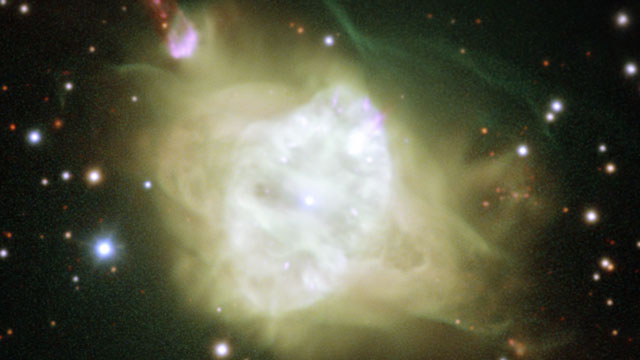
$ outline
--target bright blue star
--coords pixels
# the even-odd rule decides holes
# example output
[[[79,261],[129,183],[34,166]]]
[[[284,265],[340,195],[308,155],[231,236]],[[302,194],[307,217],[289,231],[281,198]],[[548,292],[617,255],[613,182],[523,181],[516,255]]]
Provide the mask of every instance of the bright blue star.
[[[112,256],[114,252],[113,244],[112,243],[110,239],[104,239],[99,241],[96,245],[95,249],[98,256],[98,257],[103,258],[107,258]]]
[[[39,144],[42,138],[42,136],[39,130],[33,130],[28,133],[27,139],[30,144],[35,145]]]

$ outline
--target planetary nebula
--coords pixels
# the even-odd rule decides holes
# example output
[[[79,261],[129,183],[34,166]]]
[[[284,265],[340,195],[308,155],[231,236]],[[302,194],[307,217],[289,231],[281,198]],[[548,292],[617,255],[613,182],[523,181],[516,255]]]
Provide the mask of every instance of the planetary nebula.
[[[352,268],[380,247],[380,235],[389,194],[391,166],[382,125],[382,116],[370,103],[368,99],[345,88],[336,88],[318,94],[307,104],[271,123],[252,124],[242,133],[228,183],[224,201],[224,220],[228,244],[222,252],[233,264],[233,276],[237,290],[255,307],[268,313],[276,313],[308,306],[342,288]]]
[[[266,49],[261,33],[270,30],[256,25],[226,23],[223,32],[211,18],[234,18],[205,15],[192,23],[201,33],[193,55],[180,60],[171,71],[148,66],[134,69],[135,73],[152,74],[146,84],[160,98],[155,117],[159,120],[140,135],[144,149],[141,161],[154,164],[160,190],[157,201],[167,227],[173,231],[169,247],[175,255],[176,280],[196,309],[224,318],[231,325],[253,330],[261,340],[292,355],[305,348],[307,358],[328,356],[315,348],[331,340],[334,349],[347,348],[363,329],[373,329],[409,342],[425,342],[395,328],[400,323],[427,322],[465,333],[471,330],[480,336],[499,336],[509,327],[521,303],[512,297],[523,285],[522,269],[527,265],[522,254],[530,237],[522,224],[542,223],[547,200],[531,188],[531,167],[512,150],[485,160],[468,155],[474,143],[457,131],[434,124],[426,135],[413,130],[409,113],[384,111],[380,91],[368,91],[364,74],[340,56],[314,53],[303,46],[286,61],[276,50]],[[339,340],[316,337],[318,329],[335,333]],[[496,190],[505,198],[489,208],[487,198],[495,199]],[[224,42],[226,35],[245,39],[238,44]]]

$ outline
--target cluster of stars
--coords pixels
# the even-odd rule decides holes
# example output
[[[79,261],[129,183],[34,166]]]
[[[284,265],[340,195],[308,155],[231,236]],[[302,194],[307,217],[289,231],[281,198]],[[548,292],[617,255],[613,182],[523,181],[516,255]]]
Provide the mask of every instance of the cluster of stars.
[[[628,27],[630,24],[631,20],[628,13],[621,11],[616,15],[615,20],[616,26],[621,29]],[[628,61],[623,67],[623,72],[626,77],[630,78],[636,76],[638,71],[638,64],[634,61]]]
[[[106,238],[92,239],[91,235],[79,237],[76,241],[71,230],[66,230],[61,236],[66,246],[90,249],[88,253],[102,264],[108,264],[108,272],[113,275],[118,269],[110,263],[116,259],[119,247],[112,238]],[[35,153],[50,150],[50,145],[57,143],[56,135],[62,133],[64,123],[61,115],[53,117],[47,126],[42,123],[27,127],[20,133],[26,147]],[[82,171],[64,167],[56,176],[49,175],[36,177],[35,183],[47,188],[53,194],[53,187],[57,179],[69,189],[73,186],[74,177],[82,172],[84,184],[91,186],[99,184],[104,181],[104,168],[93,166]],[[73,257],[73,261],[68,266],[69,273],[66,278],[77,292],[81,289],[79,285],[81,274],[76,267],[83,269],[76,264],[82,263],[81,257]],[[62,96],[71,92],[81,90],[75,83],[68,78],[70,72],[64,71],[62,75],[64,79],[55,86],[55,91]],[[0,245],[0,263],[9,264],[16,260],[12,245],[3,241]],[[32,13],[32,5],[27,3],[17,4],[13,2],[16,6],[19,14],[26,15]],[[0,88],[2,93],[9,93],[18,86],[13,87],[8,84],[2,84]],[[9,124],[7,129],[14,134],[20,127],[17,121]],[[144,180],[141,185],[143,189],[148,190],[152,188],[151,180]],[[8,240],[15,239],[13,232],[3,231],[2,236]],[[48,93],[43,98],[45,104],[51,104],[50,99],[56,98]],[[63,212],[69,208],[65,199],[59,205]],[[91,54],[96,53],[96,46],[90,45],[87,52]],[[53,328],[59,325],[54,319],[46,322]],[[12,3],[6,0],[0,0],[0,6],[6,6]],[[131,102],[136,103],[140,98],[136,95],[131,95]],[[37,238],[41,241],[48,238],[45,234],[40,234]],[[13,329],[6,330],[6,336],[13,336]],[[26,83],[24,88],[31,88],[31,84]],[[4,334],[0,334],[0,342],[2,339]],[[99,223],[103,222],[101,217]]]
[[[610,258],[606,257],[603,257],[600,261],[599,266],[600,264],[601,269],[602,269],[607,272],[612,272],[615,270],[615,266]]]
[[[597,264],[600,270],[593,273],[592,278],[593,282],[600,282],[603,278],[603,274],[608,274],[612,273],[616,270],[616,266],[612,258],[608,256],[604,256],[599,259]],[[625,12],[620,12],[616,14],[615,19],[616,26],[621,29],[629,26],[631,21],[629,15]],[[636,62],[632,61],[628,61],[623,67],[623,73],[628,79],[636,76],[638,71]],[[596,224],[600,219],[598,212],[594,209],[588,209],[584,215],[584,221],[588,224]],[[609,161],[603,167],[605,173],[609,175],[614,174],[617,170],[616,166],[613,162]],[[604,304],[608,307],[612,307],[616,304],[612,297],[605,298]],[[602,143],[598,145],[598,152],[602,154],[606,153],[608,149],[606,144]],[[620,333],[618,329],[612,329],[610,333],[612,336],[616,336]],[[615,243],[612,241],[607,241],[611,244]],[[640,242],[638,242],[638,246],[640,249]]]
[[[603,280],[603,275],[613,273],[616,269],[614,262],[610,257],[604,256],[598,262],[598,266],[600,270],[593,273],[592,279],[595,283]],[[565,108],[563,101],[559,99],[554,99],[549,103],[549,107],[544,116],[545,120],[549,123],[556,121]],[[584,222],[588,225],[595,225],[601,220],[600,215],[597,210],[592,207],[584,211],[583,218]],[[623,70],[626,77],[630,78],[636,76],[638,72],[637,63],[633,61],[629,61],[624,65]],[[630,22],[630,18],[627,13],[621,12],[616,15],[616,23],[619,28],[624,28],[629,26]],[[600,168],[606,175],[612,175],[618,170],[614,162],[608,161]],[[524,354],[524,345],[512,339],[508,342],[516,355],[521,356]],[[530,150],[527,144],[519,144],[516,150],[518,156],[523,157],[530,155]],[[609,150],[606,144],[602,143],[597,146],[598,153],[603,154]],[[609,297],[604,300],[604,304],[608,307],[614,306],[615,302],[613,298]],[[617,337],[619,330],[617,329],[613,329],[610,334]],[[485,126],[480,132],[484,135],[488,134],[488,130]],[[490,201],[483,201],[482,206],[489,207]],[[563,212],[568,212],[568,208],[565,207]],[[640,241],[638,241],[637,246],[640,250]],[[545,66],[548,66],[548,60],[545,60]],[[459,324],[459,320],[456,320],[456,324]],[[492,151],[490,156],[495,155]],[[506,357],[502,357],[501,360],[506,359]]]
[[[564,106],[563,105],[562,101],[558,100],[553,100],[550,105],[550,111],[547,112],[545,116],[547,122],[551,122],[555,121],[558,114],[562,111]]]

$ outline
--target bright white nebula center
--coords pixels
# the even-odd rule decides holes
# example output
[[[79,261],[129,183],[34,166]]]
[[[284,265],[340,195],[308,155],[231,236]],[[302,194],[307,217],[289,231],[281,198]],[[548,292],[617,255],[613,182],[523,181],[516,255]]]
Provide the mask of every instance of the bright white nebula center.
[[[369,99],[340,88],[319,94],[310,102],[280,119],[250,126],[243,133],[235,157],[235,165],[228,183],[225,212],[229,257],[235,260],[233,264],[239,290],[253,306],[269,313],[278,313],[308,306],[332,293],[343,285],[350,265],[378,246],[375,239],[381,232],[382,216],[386,209],[390,189],[391,165],[386,139],[382,126],[383,117],[370,103]]]

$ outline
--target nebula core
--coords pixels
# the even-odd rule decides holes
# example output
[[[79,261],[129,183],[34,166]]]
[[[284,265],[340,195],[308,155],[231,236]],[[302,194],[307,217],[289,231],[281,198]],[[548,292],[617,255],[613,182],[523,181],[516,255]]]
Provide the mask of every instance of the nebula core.
[[[401,101],[397,83],[363,70],[354,54],[303,42],[289,45],[283,54],[286,36],[255,14],[248,14],[239,6],[227,5],[183,14],[199,35],[193,53],[168,67],[155,62],[123,68],[122,73],[157,97],[152,124],[139,132],[139,166],[153,165],[160,191],[156,198],[165,225],[173,233],[168,248],[175,258],[176,283],[195,311],[223,317],[230,326],[243,329],[284,358],[341,358],[362,353],[363,343],[391,344],[380,349],[371,345],[369,357],[414,356],[481,358],[495,352],[493,342],[518,325],[526,305],[527,253],[534,242],[532,230],[548,221],[545,211],[554,197],[536,189],[532,179],[548,175],[517,154],[518,143],[507,140],[490,160],[472,155],[476,136],[462,130],[470,126],[451,121],[451,127],[433,119],[447,115],[422,113],[420,127],[415,126],[418,111],[393,111],[393,104]],[[487,103],[459,97],[468,113],[487,113]],[[487,210],[482,206],[484,197],[497,191],[507,197]],[[361,34],[357,42],[367,43]],[[168,49],[154,49],[160,55]]]

